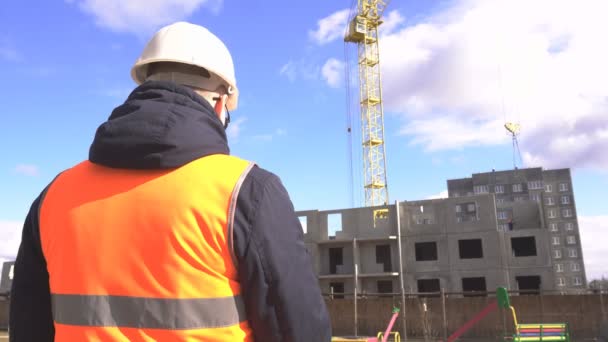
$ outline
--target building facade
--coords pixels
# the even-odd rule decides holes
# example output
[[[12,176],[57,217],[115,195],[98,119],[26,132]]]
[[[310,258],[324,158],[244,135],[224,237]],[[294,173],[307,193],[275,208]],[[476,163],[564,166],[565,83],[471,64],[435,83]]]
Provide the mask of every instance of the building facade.
[[[2,266],[2,270],[0,278],[0,296],[4,296],[9,294],[11,289],[13,276],[14,272],[14,262],[4,262]]]
[[[405,292],[418,293],[446,291],[457,292],[493,291],[501,285],[513,290],[566,290],[584,287],[585,279],[579,240],[574,229],[565,230],[569,223],[577,227],[575,216],[557,219],[557,213],[575,215],[571,182],[565,180],[562,170],[546,171],[534,169],[524,170],[510,176],[508,172],[497,177],[484,174],[475,175],[471,178],[448,181],[449,198],[430,200],[400,202],[385,207],[389,212],[387,217],[374,219],[373,211],[381,207],[322,211],[314,210],[297,212],[303,227],[306,245],[312,256],[322,291],[339,297],[343,293],[373,294],[400,293],[402,284]],[[541,185],[520,181],[523,172],[530,172],[530,182],[541,180]],[[544,187],[549,184],[563,190],[557,195],[547,192]],[[543,205],[548,197],[555,197],[558,201],[550,207]],[[572,266],[561,260],[577,260],[579,267]],[[577,244],[568,244],[570,234],[575,236]],[[553,222],[563,231],[551,231]],[[577,252],[570,257],[569,250],[577,246]],[[561,258],[556,258],[556,249],[562,252]],[[559,237],[560,245],[554,244],[554,237]],[[538,172],[546,178],[535,179]],[[563,281],[558,279],[566,277],[573,278]],[[552,209],[556,211],[551,214],[546,212]]]
[[[543,170],[542,168],[529,168],[504,171],[496,171],[485,173],[473,174],[471,178],[448,180],[448,191],[449,197],[458,197],[464,195],[493,193],[496,199],[498,224],[499,229],[506,231],[511,228],[515,232],[526,227],[520,224],[517,214],[518,208],[532,206],[531,202],[535,202],[539,206],[544,228],[549,231],[549,238],[546,242],[551,251],[556,290],[566,289],[570,290],[585,287],[587,282],[580,238],[578,221],[570,169]]]

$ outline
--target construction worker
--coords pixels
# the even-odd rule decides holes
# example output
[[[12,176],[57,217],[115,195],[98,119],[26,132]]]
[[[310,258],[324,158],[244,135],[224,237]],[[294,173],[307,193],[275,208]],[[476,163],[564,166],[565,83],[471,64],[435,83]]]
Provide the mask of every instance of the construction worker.
[[[73,341],[331,341],[331,330],[329,316],[314,273],[310,257],[305,248],[302,229],[287,192],[277,176],[248,161],[230,155],[225,130],[229,123],[229,112],[238,106],[238,92],[231,54],[220,39],[203,27],[179,21],[160,29],[147,44],[130,73],[138,85],[123,104],[114,109],[108,120],[99,126],[89,151],[88,159],[62,172],[47,186],[33,203],[25,221],[12,284],[10,314],[10,342]]]

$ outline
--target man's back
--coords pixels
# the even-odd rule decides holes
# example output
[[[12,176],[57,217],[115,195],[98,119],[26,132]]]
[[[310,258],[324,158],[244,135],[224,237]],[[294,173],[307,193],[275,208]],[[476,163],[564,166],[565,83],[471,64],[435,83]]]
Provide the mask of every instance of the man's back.
[[[224,129],[207,102],[186,88],[167,82],[148,82],[135,90],[124,104],[115,109],[108,121],[101,125],[91,146],[89,160],[61,174],[34,203],[26,221],[24,236],[17,260],[11,312],[11,341],[52,341],[62,323],[56,320],[66,319],[70,328],[117,325],[122,332],[133,324],[146,325],[155,322],[167,331],[208,320],[231,316],[241,322],[242,306],[236,300],[230,312],[220,308],[184,311],[182,306],[172,303],[167,315],[154,315],[160,302],[138,302],[132,298],[240,297],[254,338],[261,341],[329,341],[331,332],[328,316],[291,202],[278,177],[256,166],[252,168],[246,162],[230,156]],[[63,295],[52,299],[62,301],[67,313],[74,304],[91,306],[81,312],[94,314],[83,321],[81,316],[63,316],[50,305],[51,293]],[[126,315],[112,318],[128,321],[124,323],[110,321],[98,314],[107,308],[113,313],[125,311]],[[241,323],[239,329],[246,332],[248,328]],[[126,302],[114,297],[130,297]],[[57,291],[53,291],[53,284],[60,284]],[[180,340],[174,337],[155,340]]]

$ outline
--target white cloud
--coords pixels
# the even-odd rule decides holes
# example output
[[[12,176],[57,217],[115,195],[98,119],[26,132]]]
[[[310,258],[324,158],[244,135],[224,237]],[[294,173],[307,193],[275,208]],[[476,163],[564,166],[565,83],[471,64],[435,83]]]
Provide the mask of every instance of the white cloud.
[[[254,140],[264,142],[269,142],[273,140],[273,138],[274,138],[272,134],[263,134],[259,135],[254,135],[253,138]]]
[[[337,88],[341,86],[344,75],[345,64],[341,61],[334,58],[330,58],[326,62],[321,69],[321,74],[323,78],[331,88]]]
[[[504,136],[495,134],[500,130],[502,124],[497,120],[486,122],[476,127],[472,127],[466,123],[453,117],[447,116],[445,117],[422,118],[412,120],[405,126],[401,128],[400,133],[412,136],[411,144],[423,144],[430,150],[436,150],[478,144],[494,144],[499,143],[504,140]],[[436,139],[437,135],[443,135],[443,139]]]
[[[17,164],[13,170],[15,172],[22,175],[34,177],[39,175],[39,169],[36,165],[26,164]]]
[[[513,1],[489,0],[459,0],[452,6],[414,25],[398,28],[404,21],[394,10],[388,16],[392,28],[386,25],[380,48],[383,74],[383,87],[386,111],[402,114],[404,123],[399,132],[428,150],[444,150],[483,145],[510,144],[510,139],[503,127],[505,120],[521,123],[520,145],[526,166],[563,167],[590,167],[608,169],[608,112],[608,46],[603,43],[608,26],[603,14],[608,12],[608,2],[601,0],[588,0],[580,4],[565,0]]]
[[[314,62],[312,58],[303,58],[296,61],[290,61],[282,66],[279,71],[279,74],[286,77],[292,83],[300,79],[304,80],[313,81],[319,80],[321,71],[321,68],[316,64]]]
[[[0,46],[0,58],[11,62],[18,61],[20,60],[20,56],[16,49],[6,46]]]
[[[296,78],[296,73],[297,71],[294,62],[291,61],[282,66],[279,72],[281,75],[285,75],[289,80],[291,83],[295,82]]]
[[[21,242],[21,235],[23,224],[23,222],[13,221],[4,221],[0,220],[0,259],[7,260],[14,260],[16,257],[20,242]]]
[[[238,141],[239,138],[243,129],[243,126],[247,119],[246,117],[240,117],[235,120],[236,121],[231,121],[228,126],[227,131],[227,136],[230,141]]]
[[[119,100],[123,101],[127,99],[130,94],[133,90],[133,88],[131,87],[116,86],[114,87],[110,87],[99,91],[98,93],[101,95],[113,98]]]
[[[272,141],[276,138],[278,137],[287,135],[287,131],[285,129],[279,128],[272,133],[255,135],[251,138],[255,141],[262,142],[268,142]]]
[[[608,277],[608,265],[605,260],[607,249],[605,244],[605,240],[608,235],[608,216],[579,216],[580,233],[587,278],[589,281],[603,277]]]
[[[317,22],[317,29],[313,31],[309,31],[309,37],[319,45],[324,45],[344,36],[350,10],[348,9],[342,9],[322,19]]]
[[[45,66],[31,66],[29,67],[20,69],[21,73],[27,76],[38,78],[50,77],[58,73],[58,72],[57,68],[53,67]]]
[[[318,20],[316,29],[309,31],[309,37],[315,42],[320,45],[324,45],[339,39],[343,38],[347,28],[350,11],[349,9],[344,9],[335,12],[328,16]],[[406,21],[397,9],[383,15],[382,23],[379,27],[379,33],[382,35],[389,34],[402,25]]]
[[[85,12],[94,16],[98,25],[117,32],[128,32],[138,34],[148,34],[162,26],[179,20],[183,20],[191,15],[202,6],[207,7],[212,13],[218,13],[223,3],[223,0],[131,0],[127,1],[121,0],[75,0],[68,3],[78,3],[79,7]]]
[[[21,55],[12,42],[8,37],[0,36],[0,59],[10,62],[17,62],[23,60]]]
[[[247,119],[246,117],[240,117],[230,123],[227,130],[227,135],[230,143],[236,143],[242,138],[249,141],[253,140],[259,142],[268,142],[272,141],[276,137],[283,136],[287,135],[287,130],[280,128],[276,129],[274,132],[254,135],[250,135],[243,137],[243,133]]]
[[[383,23],[379,26],[378,30],[381,37],[384,35],[393,33],[395,29],[399,28],[405,21],[405,18],[400,14],[398,10],[394,10],[383,16]]]
[[[436,194],[429,196],[425,198],[426,200],[433,199],[437,199],[448,198],[448,191],[446,190],[444,190]]]

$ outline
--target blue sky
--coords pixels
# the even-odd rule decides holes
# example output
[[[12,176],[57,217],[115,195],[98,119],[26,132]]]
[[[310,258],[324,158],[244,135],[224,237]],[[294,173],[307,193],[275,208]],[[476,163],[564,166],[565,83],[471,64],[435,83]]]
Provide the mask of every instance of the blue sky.
[[[251,160],[281,176],[298,210],[350,207],[344,64],[345,54],[341,35],[350,1],[314,1],[310,2],[193,0],[129,1],[131,7],[118,0],[23,1],[7,0],[0,12],[0,57],[2,121],[0,172],[0,233],[7,237],[0,244],[0,257],[10,257],[18,241],[17,227],[25,216],[32,200],[58,172],[86,158],[95,130],[134,87],[128,72],[152,32],[169,22],[182,19],[208,27],[224,41],[233,54],[241,97],[229,134],[232,153]],[[424,199],[446,190],[446,179],[466,177],[472,173],[512,167],[512,145],[502,126],[506,120],[520,121],[523,127],[520,143],[525,166],[571,167],[577,206],[587,261],[596,274],[608,274],[597,256],[604,248],[593,243],[608,229],[608,209],[600,194],[608,189],[608,118],[606,48],[593,44],[602,40],[597,27],[608,28],[598,15],[605,5],[599,2],[578,9],[558,1],[548,12],[516,0],[507,5],[492,1],[392,1],[387,9],[381,48],[384,83],[388,182],[391,201]],[[517,25],[502,18],[526,10]],[[362,205],[360,186],[356,187],[355,205]],[[351,106],[353,118],[359,117],[355,101]],[[352,46],[347,49],[351,62],[356,57]],[[361,173],[360,163],[355,163],[357,175]]]

